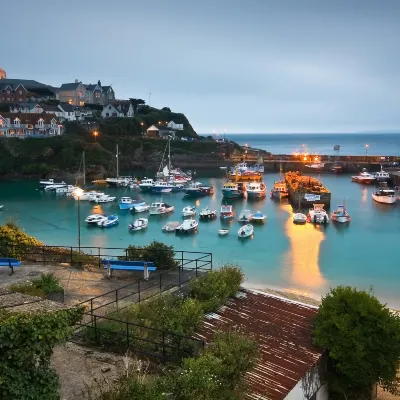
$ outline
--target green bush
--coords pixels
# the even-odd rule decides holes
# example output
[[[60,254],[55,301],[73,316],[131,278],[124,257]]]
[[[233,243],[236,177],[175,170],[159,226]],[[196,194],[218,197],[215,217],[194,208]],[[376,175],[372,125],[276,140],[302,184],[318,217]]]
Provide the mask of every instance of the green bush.
[[[244,279],[244,275],[239,266],[227,264],[218,270],[214,270],[189,283],[189,292],[190,296],[200,301],[203,305],[203,307],[206,312],[215,311],[218,307],[226,302],[228,298],[236,294]]]
[[[175,268],[179,265],[177,261],[175,261],[175,252],[172,246],[168,246],[162,243],[163,242],[153,241],[149,245],[141,247],[139,246],[130,245],[126,250],[126,259],[135,261],[138,260],[153,262],[155,266],[159,269],[170,269]],[[125,257],[120,257],[124,259]]]
[[[43,274],[38,278],[32,280],[32,285],[39,289],[40,289],[46,294],[63,291],[61,290],[63,290],[62,284],[61,286],[59,279],[55,277],[53,273],[49,273],[47,274]]]
[[[339,286],[328,293],[323,299],[316,318],[314,333],[314,340],[316,345],[327,350],[329,355],[327,379],[331,399],[356,399],[361,400],[370,398],[372,388],[375,383],[381,384],[384,388],[392,393],[397,394],[397,385],[396,374],[400,366],[400,317],[394,314],[374,296],[370,293],[365,291],[359,291],[351,287]]]

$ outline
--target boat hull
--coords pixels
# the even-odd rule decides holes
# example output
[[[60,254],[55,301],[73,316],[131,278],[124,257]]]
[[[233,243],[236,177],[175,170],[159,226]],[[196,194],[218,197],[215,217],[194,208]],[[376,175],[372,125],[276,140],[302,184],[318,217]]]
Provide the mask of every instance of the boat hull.
[[[235,199],[242,198],[243,196],[243,192],[238,190],[222,190],[223,198],[228,199]]]
[[[331,217],[332,221],[339,223],[346,223],[350,221],[350,217],[348,216],[342,216],[332,215]]]
[[[122,210],[129,210],[135,207],[134,206],[133,204],[125,203],[119,203],[119,209]]]
[[[247,198],[250,199],[257,199],[266,197],[266,190],[262,190],[264,191],[247,191]]]
[[[289,192],[276,191],[272,190],[271,193],[271,197],[275,198],[276,199],[280,199],[289,197]]]
[[[208,214],[200,214],[199,216],[200,220],[211,220],[216,219],[217,215],[216,213],[212,213]]]
[[[374,194],[372,194],[372,197],[374,201],[382,204],[395,204],[396,202],[396,196],[378,196]]]

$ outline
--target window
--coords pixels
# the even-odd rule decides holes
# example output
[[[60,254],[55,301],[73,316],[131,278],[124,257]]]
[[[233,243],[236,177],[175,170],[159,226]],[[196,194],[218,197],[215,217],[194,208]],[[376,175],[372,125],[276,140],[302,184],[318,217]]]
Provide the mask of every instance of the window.
[[[20,97],[19,100],[21,102],[24,100]]]
[[[81,91],[78,92],[78,97],[83,97],[83,92]]]
[[[8,103],[10,100],[9,96],[7,99]]]
[[[106,117],[109,117],[109,113],[106,113]]]
[[[7,90],[7,94],[10,94],[10,90]]]
[[[0,119],[0,128],[3,124],[3,120]]]
[[[108,108],[111,109],[111,105],[110,104]]]
[[[20,125],[20,121],[17,117],[14,121],[14,125],[17,127],[21,126]]]
[[[22,95],[22,90],[19,90],[19,95]]]
[[[84,101],[80,101],[80,103],[79,103],[82,108],[84,105]]]
[[[43,128],[44,124],[44,122],[41,118],[38,122],[39,127],[42,128]]]
[[[70,98],[68,101],[68,102],[71,106],[73,104],[73,100]]]

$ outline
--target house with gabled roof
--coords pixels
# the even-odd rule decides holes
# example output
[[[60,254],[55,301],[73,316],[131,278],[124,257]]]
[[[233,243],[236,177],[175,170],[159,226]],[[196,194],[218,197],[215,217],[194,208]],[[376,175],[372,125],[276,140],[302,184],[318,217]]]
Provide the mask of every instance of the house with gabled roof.
[[[85,84],[86,91],[85,94],[85,103],[88,104],[103,104],[102,93],[103,93],[101,85],[97,84]]]
[[[62,84],[57,93],[57,98],[60,102],[67,103],[74,106],[84,106],[85,102],[86,94],[86,89],[85,85],[81,81],[76,80],[72,83],[66,83]]]
[[[124,117],[124,113],[123,112],[118,106],[111,103],[109,103],[103,107],[103,109],[101,113],[101,117],[104,118],[120,117]]]
[[[44,113],[40,114],[24,113],[0,113],[0,137],[4,136],[7,137],[23,138],[31,136],[54,136],[62,134],[62,126],[57,118],[56,114],[48,114]]]
[[[48,85],[43,84],[34,80],[18,79],[2,79],[0,82],[0,103],[18,103],[30,101],[33,102],[53,98],[55,97],[55,88]]]
[[[114,101],[115,99],[115,93],[111,85],[109,86],[102,86],[102,104],[104,105],[109,104],[109,103]]]

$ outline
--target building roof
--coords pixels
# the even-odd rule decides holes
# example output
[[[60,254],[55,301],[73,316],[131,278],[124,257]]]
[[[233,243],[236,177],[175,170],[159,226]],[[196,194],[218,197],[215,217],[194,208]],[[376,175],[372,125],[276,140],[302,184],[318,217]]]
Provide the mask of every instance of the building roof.
[[[61,112],[61,111],[58,107],[58,105],[54,104],[40,103],[39,105],[41,106],[44,111],[48,113],[51,112],[55,113],[56,112]]]
[[[43,88],[51,88],[51,86],[43,84],[34,80],[16,79],[10,79],[6,78],[8,79],[2,79],[1,82],[2,85],[10,85],[14,90],[18,85],[23,85],[26,89]]]
[[[46,114],[46,113],[37,114],[35,113],[18,113],[2,112],[1,115],[3,118],[7,118],[11,121],[15,120],[17,117],[21,122],[21,124],[28,124],[35,125],[41,119],[43,119],[45,124],[50,124],[51,120],[54,119],[58,121],[56,115],[51,113]]]
[[[102,86],[102,91],[105,92],[109,91],[111,89],[112,91],[112,87],[110,86]]]
[[[61,109],[65,112],[74,112],[75,108],[74,106],[68,103],[65,103],[63,102],[58,105],[63,108]]]
[[[151,126],[146,130],[149,131],[159,131],[159,128],[157,126],[153,125]]]
[[[60,90],[60,91],[63,90],[67,91],[71,90],[75,90],[83,83],[79,82],[74,82],[72,83],[65,83],[61,85]]]
[[[260,357],[254,369],[246,374],[246,380],[249,387],[248,399],[256,399],[283,400],[320,358],[324,351],[312,345],[312,330],[317,311],[316,307],[290,300],[266,293],[242,289],[238,294],[216,313],[207,314],[205,320],[195,336],[211,343],[214,332],[226,328],[239,328],[242,333],[254,338],[260,347]]]
[[[84,85],[86,89],[86,90],[90,91],[94,91],[96,88],[97,87],[98,89],[98,85],[96,84],[86,84]],[[99,90],[101,90],[100,88]]]
[[[36,102],[18,102],[20,103],[10,104],[10,108],[15,108],[19,109],[22,108],[26,108],[30,110],[31,110],[37,106],[37,105],[42,106],[38,103]]]

